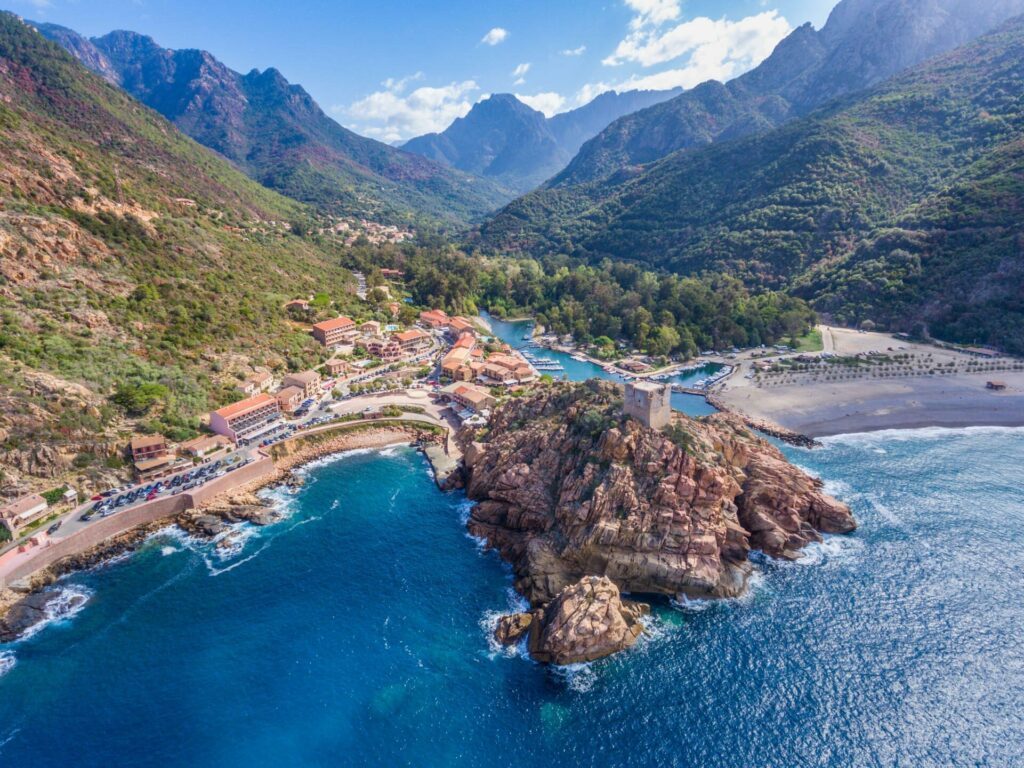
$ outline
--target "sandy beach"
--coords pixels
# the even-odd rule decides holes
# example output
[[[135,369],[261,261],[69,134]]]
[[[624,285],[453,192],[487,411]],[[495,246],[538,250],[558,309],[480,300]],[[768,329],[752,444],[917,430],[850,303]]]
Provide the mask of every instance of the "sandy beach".
[[[905,429],[927,427],[1024,426],[1024,371],[1014,370],[1018,362],[1004,358],[1002,362],[981,363],[961,353],[902,341],[887,335],[830,328],[823,334],[826,351],[839,355],[854,355],[871,351],[929,356],[935,366],[952,365],[957,372],[940,374],[901,374],[891,376],[844,374],[831,380],[821,375],[786,375],[765,381],[746,379],[752,362],[744,361],[716,395],[723,405],[754,420],[766,420],[796,432],[814,437],[888,429]],[[1000,392],[988,388],[986,383],[996,380],[1007,386]],[[995,369],[972,372],[969,368],[990,365]]]

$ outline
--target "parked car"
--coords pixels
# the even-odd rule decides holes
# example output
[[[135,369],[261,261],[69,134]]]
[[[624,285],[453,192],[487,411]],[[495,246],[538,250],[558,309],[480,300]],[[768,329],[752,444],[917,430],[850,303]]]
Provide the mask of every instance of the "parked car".
[[[52,535],[58,531],[62,525],[62,521],[58,519],[54,524],[50,526],[47,530],[48,535]]]

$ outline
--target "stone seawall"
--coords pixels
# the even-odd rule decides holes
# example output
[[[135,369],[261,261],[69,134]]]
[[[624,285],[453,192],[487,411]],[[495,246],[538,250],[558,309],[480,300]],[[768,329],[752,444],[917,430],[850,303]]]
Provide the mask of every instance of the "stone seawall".
[[[222,493],[228,492],[244,484],[256,481],[275,472],[273,460],[269,458],[262,458],[223,477],[210,481],[194,491],[149,502],[100,520],[65,538],[54,539],[22,555],[8,572],[0,574],[0,590],[18,580],[33,574],[56,563],[63,558],[80,553],[99,545],[105,541],[139,526],[170,518],[199,505]]]

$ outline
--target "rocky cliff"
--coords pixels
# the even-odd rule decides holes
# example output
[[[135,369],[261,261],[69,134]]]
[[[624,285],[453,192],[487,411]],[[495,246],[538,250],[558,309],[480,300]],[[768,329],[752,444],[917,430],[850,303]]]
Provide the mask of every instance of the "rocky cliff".
[[[857,525],[846,506],[822,492],[822,483],[792,466],[776,448],[750,431],[736,418],[722,413],[695,421],[679,414],[671,427],[659,433],[621,415],[621,391],[614,385],[594,381],[581,385],[557,384],[529,398],[511,401],[498,409],[487,432],[466,433],[467,494],[476,502],[467,527],[513,565],[517,589],[537,608],[546,607],[587,576],[606,576],[622,592],[723,598],[743,593],[750,570],[748,553],[755,548],[775,557],[795,558],[800,548],[821,538],[820,533],[846,533]],[[550,647],[545,654],[552,658],[566,658]]]

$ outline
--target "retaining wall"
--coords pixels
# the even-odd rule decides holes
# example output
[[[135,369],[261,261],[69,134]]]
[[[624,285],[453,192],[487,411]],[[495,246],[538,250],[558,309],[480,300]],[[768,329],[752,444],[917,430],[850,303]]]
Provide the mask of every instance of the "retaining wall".
[[[99,520],[79,531],[64,538],[52,539],[21,556],[9,571],[0,574],[0,588],[52,565],[62,558],[89,550],[107,540],[139,526],[175,516],[218,495],[268,475],[274,471],[273,459],[262,458],[223,477],[210,481],[194,491],[154,500]]]

